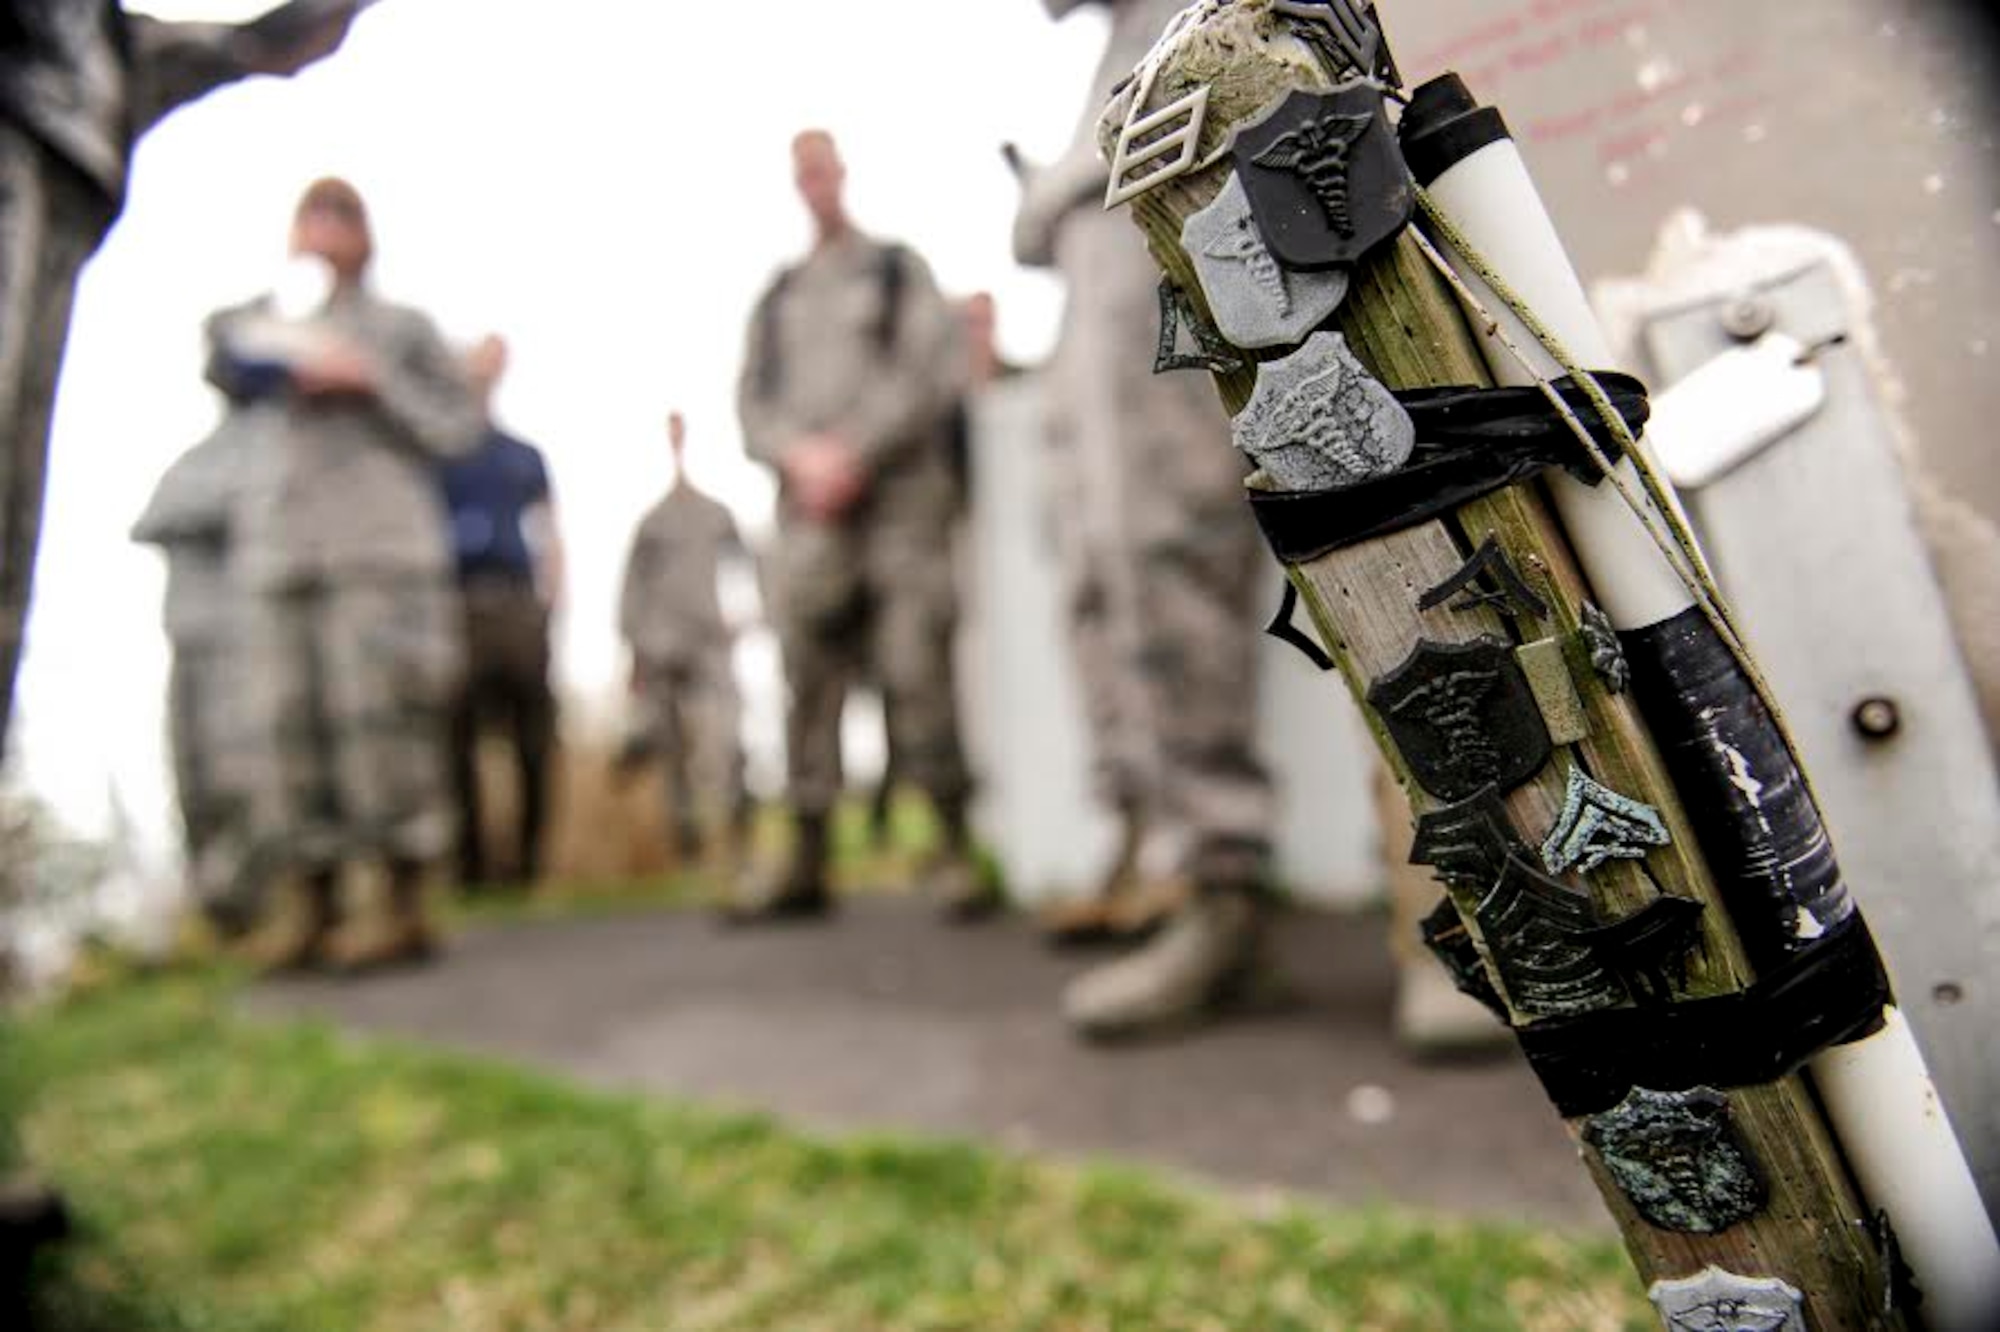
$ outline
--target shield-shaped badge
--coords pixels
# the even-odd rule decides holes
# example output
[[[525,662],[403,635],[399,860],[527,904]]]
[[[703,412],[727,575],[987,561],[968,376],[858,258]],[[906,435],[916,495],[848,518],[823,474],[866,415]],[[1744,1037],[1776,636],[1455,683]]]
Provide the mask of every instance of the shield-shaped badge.
[[[1687,1092],[1661,1093],[1638,1088],[1618,1107],[1585,1123],[1583,1140],[1598,1153],[1606,1169],[1641,1216],[1659,1229],[1688,1234],[1717,1234],[1759,1214],[1768,1202],[1768,1189],[1733,1126],[1728,1099],[1712,1089],[1700,1088]]]
[[[1181,238],[1220,331],[1234,344],[1251,349],[1297,344],[1336,311],[1349,289],[1349,274],[1344,270],[1307,271],[1285,269],[1263,240],[1240,179],[1234,175],[1212,204],[1187,218]]]
[[[1493,637],[1460,645],[1423,641],[1407,661],[1372,687],[1367,698],[1393,739],[1415,779],[1431,794],[1448,801],[1464,800],[1493,785],[1501,795],[1529,781],[1549,761],[1554,747],[1534,695],[1510,645]]]
[[[1711,1265],[1698,1275],[1682,1280],[1660,1281],[1653,1286],[1649,1295],[1659,1312],[1668,1332],[1807,1332],[1803,1314],[1804,1293],[1777,1278],[1745,1278]]]
[[[1382,89],[1371,82],[1355,81],[1326,94],[1295,91],[1238,132],[1234,152],[1238,171],[1264,240],[1284,265],[1317,270],[1351,263],[1402,230],[1416,208],[1414,182],[1386,115]]]
[[[1317,333],[1292,355],[1260,365],[1255,393],[1234,422],[1234,442],[1284,491],[1339,490],[1397,470],[1412,456],[1416,442],[1414,423],[1392,393],[1366,371],[1339,333]]]

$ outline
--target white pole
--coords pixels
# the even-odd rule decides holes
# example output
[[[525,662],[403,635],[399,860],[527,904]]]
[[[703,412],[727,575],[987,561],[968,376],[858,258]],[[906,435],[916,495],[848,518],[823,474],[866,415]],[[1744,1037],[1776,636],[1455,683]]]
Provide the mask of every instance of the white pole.
[[[1492,266],[1586,370],[1610,369],[1610,349],[1539,194],[1511,138],[1485,146],[1440,176],[1428,187],[1433,198]],[[1620,630],[1640,629],[1668,621],[1696,603],[1637,515],[1628,508],[1608,479],[1593,488],[1562,471],[1549,474],[1554,501],[1606,614]],[[1464,260],[1440,239],[1439,244],[1500,331],[1474,319],[1481,351],[1497,384],[1522,387],[1565,374],[1559,364]],[[1644,496],[1643,481],[1628,459],[1616,469],[1630,493]],[[1525,353],[1526,366],[1505,343]]]
[[[1858,1182],[1872,1205],[1888,1213],[1923,1294],[1926,1321],[1941,1332],[1988,1328],[2000,1287],[2000,1242],[1982,1204],[1969,1166],[1903,1016],[1890,1008],[1885,1030],[1869,1040],[1827,1051],[1811,1064],[1825,1107]],[[1548,211],[1513,141],[1502,132],[1436,175],[1428,187],[1431,196],[1488,264],[1585,369],[1609,368],[1610,348]],[[1682,614],[1695,603],[1642,524],[1608,482],[1594,489],[1558,472],[1550,480],[1556,504],[1603,608],[1620,630],[1642,629]],[[1462,277],[1533,366],[1525,368],[1498,336],[1479,323],[1483,354],[1498,382],[1519,386],[1564,372],[1459,255],[1451,255]],[[1635,493],[1643,493],[1630,461],[1619,464]]]

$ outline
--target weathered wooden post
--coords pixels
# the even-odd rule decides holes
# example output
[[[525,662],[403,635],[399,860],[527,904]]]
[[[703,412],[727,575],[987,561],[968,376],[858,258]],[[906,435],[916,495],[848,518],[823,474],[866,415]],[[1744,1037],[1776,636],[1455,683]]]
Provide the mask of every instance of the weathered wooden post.
[[[1893,1076],[1872,1065],[1913,1055],[1867,931],[1847,894],[1804,778],[1717,592],[1637,442],[1648,412],[1643,387],[1602,370],[1601,338],[1500,118],[1452,78],[1426,85],[1392,126],[1393,66],[1372,8],[1355,0],[1200,0],[1183,13],[1115,99],[1104,124],[1113,205],[1129,204],[1163,270],[1161,369],[1208,368],[1233,414],[1259,520],[1419,815],[1415,854],[1447,887],[1427,934],[1466,986],[1511,1023],[1578,1143],[1670,1328],[1982,1327],[2000,1259],[1948,1125],[1922,1114],[1922,1064]],[[1870,1064],[1871,1119],[1904,1166],[1877,1171],[1881,1134],[1858,1153],[1844,1070],[1816,1089],[1801,1070],[1829,1059]],[[1920,1171],[1940,1204],[1899,1189],[1897,1174]],[[1899,1230],[1918,1281],[1904,1280]]]

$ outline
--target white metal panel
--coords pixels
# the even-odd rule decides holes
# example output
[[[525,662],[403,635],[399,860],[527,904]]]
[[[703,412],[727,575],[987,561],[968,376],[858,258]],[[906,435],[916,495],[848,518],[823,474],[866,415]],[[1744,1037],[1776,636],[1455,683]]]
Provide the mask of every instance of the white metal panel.
[[[1851,341],[1818,352],[1828,391],[1824,410],[1713,484],[1684,496],[1707,550],[1789,717],[1831,827],[1847,880],[1860,899],[1889,961],[1899,993],[1977,1172],[1989,1212],[2000,1202],[2000,804],[1992,751],[1914,514],[1891,423],[1861,348],[1868,344],[1860,295],[1843,284],[1831,241],[1819,258],[1744,275],[1774,317],[1773,330],[1811,347],[1844,333]],[[1737,296],[1727,293],[1652,318],[1643,336],[1658,384],[1672,384],[1737,345],[1722,317]],[[1893,736],[1870,739],[1856,724],[1856,711],[1868,700],[1888,700],[1901,723]]]

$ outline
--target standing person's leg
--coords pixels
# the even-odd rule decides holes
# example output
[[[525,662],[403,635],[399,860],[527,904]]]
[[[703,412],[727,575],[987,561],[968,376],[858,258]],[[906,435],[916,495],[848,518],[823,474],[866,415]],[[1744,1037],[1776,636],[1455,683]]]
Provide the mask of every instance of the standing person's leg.
[[[683,868],[700,858],[702,837],[699,815],[698,785],[701,768],[694,750],[699,738],[698,706],[694,696],[698,686],[693,666],[683,660],[661,667],[655,684],[656,712],[664,762],[668,822],[672,832],[676,857]]]
[[[490,872],[485,851],[485,823],[478,757],[481,714],[481,692],[474,674],[478,668],[476,656],[448,707],[446,748],[449,773],[455,808],[458,879],[463,888],[483,887],[489,882]]]
[[[521,590],[522,656],[513,685],[513,740],[517,763],[520,815],[517,846],[518,872],[523,885],[538,885],[543,875],[545,840],[552,794],[552,764],[557,744],[559,711],[551,675],[552,669],[551,630],[547,611],[530,588]]]
[[[997,885],[977,861],[970,826],[971,777],[963,749],[955,666],[956,596],[948,511],[939,497],[914,486],[899,494],[878,496],[876,522],[870,536],[871,657],[877,664],[893,731],[891,747],[897,758],[898,776],[927,794],[940,826],[941,846],[920,872],[920,882],[951,919],[965,921],[986,916],[1003,904]]]
[[[786,728],[789,802],[795,826],[792,847],[781,864],[752,867],[742,878],[729,917],[742,925],[825,913],[831,905],[831,816],[842,787],[841,716],[846,694],[860,660],[856,633],[862,622],[860,547],[850,531],[800,522],[783,528],[769,566],[770,609],[780,643],[788,695]]]
[[[344,841],[352,859],[372,859],[386,866],[389,880],[389,928],[378,938],[351,937],[336,948],[338,962],[350,968],[428,957],[438,945],[422,895],[424,871],[449,851],[452,835],[445,752],[445,705],[462,676],[463,655],[456,590],[445,579],[414,575],[353,581],[330,589],[323,642],[325,686]]]
[[[42,519],[49,441],[57,384],[70,323],[76,278],[108,219],[80,175],[53,161],[37,141],[11,124],[0,125],[0,752],[4,752],[11,722],[14,687],[21,657]]]
[[[277,970],[325,963],[341,921],[340,870],[343,854],[338,835],[333,746],[323,687],[326,665],[322,650],[328,597],[321,587],[259,589],[245,595],[240,679],[245,683],[241,703],[248,717],[242,758],[251,854],[266,874],[297,877],[305,901],[302,926],[264,951],[260,963]]]
[[[688,722],[691,755],[690,768],[699,798],[698,802],[704,835],[717,839],[715,844],[726,846],[735,839],[745,802],[743,753],[740,736],[740,699],[734,675],[731,645],[725,642],[710,645],[689,663]]]
[[[1187,882],[1193,895],[1163,933],[1139,953],[1080,978],[1064,998],[1071,1021],[1088,1035],[1138,1035],[1173,1026],[1234,1000],[1259,971],[1275,801],[1268,773],[1256,751],[1260,641],[1253,622],[1258,589],[1269,583],[1268,558],[1243,500],[1243,467],[1229,443],[1228,422],[1204,378],[1193,374],[1152,375],[1149,354],[1157,319],[1157,279],[1143,247],[1106,230],[1098,260],[1107,284],[1099,294],[1094,329],[1104,361],[1097,376],[1099,425],[1114,442],[1119,461],[1113,584],[1128,599],[1134,666],[1155,748],[1161,843],[1147,849]]]

